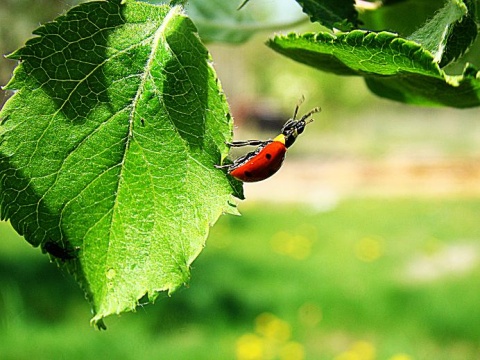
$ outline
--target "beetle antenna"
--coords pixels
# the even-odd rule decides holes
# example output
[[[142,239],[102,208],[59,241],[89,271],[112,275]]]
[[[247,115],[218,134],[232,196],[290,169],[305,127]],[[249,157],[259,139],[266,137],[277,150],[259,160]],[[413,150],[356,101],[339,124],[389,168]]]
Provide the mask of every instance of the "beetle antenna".
[[[295,120],[296,120],[296,118],[299,108],[299,104],[297,104],[294,111],[292,119]]]
[[[237,9],[237,11],[242,9],[248,2],[250,0],[247,0],[243,1],[243,2]]]
[[[304,95],[302,95],[302,96],[298,101],[294,111],[293,118],[291,119],[296,120],[296,117],[298,113],[299,108],[304,101],[305,99]]]
[[[308,118],[315,113],[317,113],[321,111],[321,108],[319,107],[317,107],[311,110],[311,111],[304,115],[302,117],[299,121],[304,121]],[[313,119],[312,120],[313,122]]]

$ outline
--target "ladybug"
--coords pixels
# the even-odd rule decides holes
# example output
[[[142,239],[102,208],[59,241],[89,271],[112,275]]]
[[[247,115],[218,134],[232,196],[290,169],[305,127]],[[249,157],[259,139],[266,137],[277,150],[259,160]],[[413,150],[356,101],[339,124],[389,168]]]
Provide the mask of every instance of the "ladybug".
[[[304,130],[306,125],[314,120],[307,121],[307,119],[321,110],[318,106],[297,120],[296,118],[300,104],[299,102],[294,111],[293,118],[288,120],[281,129],[281,133],[272,140],[255,140],[237,141],[226,144],[232,147],[257,146],[255,150],[244,155],[238,158],[231,164],[219,165],[215,165],[215,168],[226,169],[229,174],[240,181],[247,182],[256,182],[264,180],[276,173],[282,165],[288,148],[294,143],[296,139]]]

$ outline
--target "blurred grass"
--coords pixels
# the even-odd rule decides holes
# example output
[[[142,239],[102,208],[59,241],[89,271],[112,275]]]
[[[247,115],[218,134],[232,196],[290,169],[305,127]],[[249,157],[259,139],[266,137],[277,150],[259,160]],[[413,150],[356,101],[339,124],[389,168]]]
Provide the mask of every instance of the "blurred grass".
[[[182,359],[234,359],[236,355],[262,353],[268,358],[300,359],[302,351],[307,359],[394,359],[394,355],[407,354],[406,359],[424,359],[455,360],[476,359],[480,346],[478,335],[480,331],[479,237],[478,214],[480,210],[480,199],[348,199],[326,213],[299,206],[244,205],[242,217],[224,216],[213,229],[205,250],[194,264],[190,286],[177,292],[170,298],[164,297],[153,306],[142,307],[135,313],[107,319],[108,330],[100,334],[88,325],[89,310],[83,296],[70,277],[61,273],[36,249],[32,249],[14,234],[4,222],[0,226],[0,352],[2,359],[57,359],[113,358],[120,359],[157,358]],[[461,245],[472,255],[466,268],[445,262],[446,271],[438,271],[439,277],[410,276],[409,267],[419,257],[426,264],[437,264],[440,255]]]

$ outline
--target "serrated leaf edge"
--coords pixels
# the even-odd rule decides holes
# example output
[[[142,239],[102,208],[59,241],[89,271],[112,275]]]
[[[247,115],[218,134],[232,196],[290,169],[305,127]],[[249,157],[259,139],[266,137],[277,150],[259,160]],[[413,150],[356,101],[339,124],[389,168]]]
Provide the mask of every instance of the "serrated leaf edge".
[[[429,51],[423,48],[421,44],[401,37],[396,33],[389,32],[385,31],[377,32],[357,29],[349,32],[341,32],[334,34],[327,32],[322,32],[314,33],[312,32],[300,34],[294,32],[284,35],[277,35],[267,41],[267,45],[283,39],[292,40],[304,40],[318,42],[322,42],[326,44],[346,43],[351,46],[359,45],[357,42],[360,36],[363,36],[362,43],[371,42],[381,37],[387,38],[390,47],[398,51],[404,55],[411,56],[413,52],[415,59],[424,61],[416,61],[427,71],[433,76],[443,79],[445,75],[436,62],[433,61],[434,57]],[[427,63],[422,59],[426,56],[432,60]],[[382,43],[382,47],[386,46]]]

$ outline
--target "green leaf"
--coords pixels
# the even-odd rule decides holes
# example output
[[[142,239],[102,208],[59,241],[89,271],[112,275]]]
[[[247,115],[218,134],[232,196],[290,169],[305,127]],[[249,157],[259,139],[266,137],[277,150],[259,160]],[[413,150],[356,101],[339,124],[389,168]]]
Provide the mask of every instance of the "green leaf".
[[[297,0],[305,13],[310,16],[312,22],[317,22],[331,29],[336,28],[342,30],[349,30],[358,26],[358,13],[355,7],[355,0]]]
[[[188,281],[191,264],[204,247],[209,228],[223,212],[236,212],[230,202],[231,194],[242,197],[239,183],[225,177],[223,171],[213,168],[229,152],[225,142],[231,139],[232,123],[227,104],[210,62],[209,54],[198,38],[194,25],[183,13],[181,7],[157,6],[131,1],[110,0],[84,3],[35,31],[37,36],[9,57],[20,62],[7,88],[17,92],[2,109],[0,133],[0,201],[2,218],[9,219],[16,230],[35,246],[39,245],[76,277],[92,304],[94,315],[92,321],[100,327],[105,316],[134,309],[144,294],[152,302],[162,290],[171,292]]]
[[[449,0],[442,9],[437,12],[435,16],[422,27],[412,34],[408,39],[419,43],[434,56],[434,61],[438,63],[442,67],[457,59],[465,53],[477,37],[477,25],[475,21],[475,5],[474,1]]]
[[[480,105],[480,74],[470,65],[462,76],[450,76],[440,69],[432,54],[415,42],[404,39],[392,33],[384,32],[378,33],[356,30],[351,32],[335,35],[323,32],[316,34],[290,34],[286,36],[277,36],[266,44],[276,51],[294,60],[321,70],[341,75],[359,75],[365,77],[369,86],[377,95],[408,103],[426,105],[449,106],[462,108]]]
[[[293,33],[286,36],[278,36],[266,43],[273,49],[295,60],[317,68],[341,75],[352,75],[356,74],[371,75],[393,75],[406,72],[428,74],[441,77],[438,65],[432,62],[430,55],[416,43],[400,38],[395,34],[387,32],[374,33],[361,30],[355,30],[351,32],[335,35],[330,33],[322,32],[316,34],[310,33],[299,35]]]

